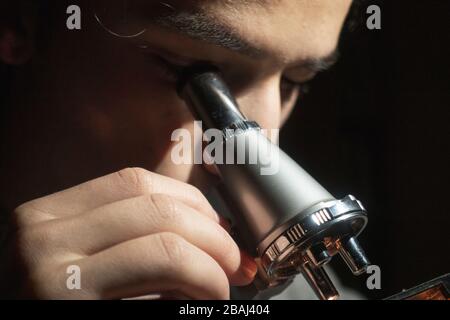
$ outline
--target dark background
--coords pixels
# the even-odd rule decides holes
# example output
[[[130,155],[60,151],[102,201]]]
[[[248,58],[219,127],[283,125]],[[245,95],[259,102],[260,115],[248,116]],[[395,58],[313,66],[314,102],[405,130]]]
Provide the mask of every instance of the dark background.
[[[341,59],[333,69],[324,73],[311,83],[311,90],[300,103],[281,135],[282,147],[336,196],[341,197],[351,193],[361,200],[369,212],[369,225],[360,238],[373,264],[380,265],[382,273],[382,290],[369,292],[371,298],[384,298],[450,272],[449,228],[450,224],[449,193],[449,119],[450,93],[449,86],[450,0],[409,1],[368,1],[357,11],[363,22],[344,32],[341,47]],[[382,30],[367,30],[365,9],[371,4],[379,4],[382,12]],[[366,277],[353,278],[343,262],[335,260],[334,266],[350,276],[347,280],[364,289]]]

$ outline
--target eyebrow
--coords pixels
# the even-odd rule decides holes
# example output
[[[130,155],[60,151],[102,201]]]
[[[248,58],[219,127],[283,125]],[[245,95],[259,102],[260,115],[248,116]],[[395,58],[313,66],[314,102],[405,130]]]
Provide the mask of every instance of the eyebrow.
[[[224,25],[213,19],[205,13],[200,11],[196,12],[185,12],[178,12],[165,16],[155,18],[154,22],[159,26],[174,30],[191,38],[223,47],[227,49],[241,53],[251,57],[260,57],[264,55],[263,50],[252,45],[243,39],[233,30],[229,27]]]
[[[300,67],[307,69],[313,72],[321,72],[325,71],[329,69],[339,60],[340,54],[339,50],[335,48],[335,50],[331,52],[331,53],[324,57],[318,58],[310,58],[306,59],[301,62]]]
[[[161,27],[173,30],[190,38],[222,47],[229,50],[254,58],[261,58],[270,54],[245,40],[235,31],[230,27],[222,24],[205,13],[201,11],[192,12],[184,11],[182,12],[175,12],[168,15],[156,17],[152,19],[155,24]],[[306,58],[299,62],[294,68],[301,68],[313,72],[319,72],[327,70],[336,63],[339,57],[339,52],[336,48],[334,51],[324,57],[314,58]]]

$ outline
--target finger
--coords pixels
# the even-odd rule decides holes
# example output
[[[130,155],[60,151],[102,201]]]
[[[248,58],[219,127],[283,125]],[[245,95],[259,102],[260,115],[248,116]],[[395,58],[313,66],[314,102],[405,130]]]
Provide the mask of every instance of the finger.
[[[218,215],[204,196],[198,189],[185,183],[138,168],[129,168],[82,184],[46,197],[35,200],[24,205],[22,209],[27,208],[35,209],[41,213],[46,213],[48,217],[57,218],[82,213],[99,207],[108,204],[126,199],[154,193],[168,194],[209,215],[214,219],[219,220]]]
[[[229,299],[229,285],[226,275],[214,259],[204,252],[177,235],[169,233],[161,233],[139,238],[116,246],[80,261],[79,264],[82,275],[82,287],[93,294],[95,298],[110,299],[119,299],[143,296],[149,294],[169,292],[178,292],[182,295],[194,299],[206,300],[211,299]]]
[[[57,220],[51,225],[46,227],[59,232],[71,251],[77,251],[82,255],[91,255],[108,248],[130,240],[152,234],[165,232],[178,234],[194,245],[207,253],[218,262],[229,278],[232,285],[244,285],[250,283],[254,276],[253,271],[257,269],[255,264],[243,258],[237,245],[228,232],[208,216],[167,195],[155,194],[125,200],[101,207],[87,213]]]

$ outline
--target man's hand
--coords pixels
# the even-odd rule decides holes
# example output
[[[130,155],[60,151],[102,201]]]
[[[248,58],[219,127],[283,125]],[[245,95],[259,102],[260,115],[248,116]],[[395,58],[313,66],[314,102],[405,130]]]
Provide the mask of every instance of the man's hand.
[[[14,272],[19,272],[20,283],[12,284],[17,288],[21,287],[20,297],[46,299],[122,299],[157,293],[173,297],[186,297],[194,299],[229,299],[229,285],[244,285],[251,282],[256,272],[256,266],[253,260],[241,251],[226,230],[226,226],[199,190],[190,185],[140,169],[127,169],[52,195],[26,203],[15,210],[14,215],[15,226],[9,244],[9,262],[16,267]],[[81,271],[81,290],[68,290],[66,283],[68,277],[67,268],[72,265],[78,266]],[[4,274],[0,276],[0,282],[13,279],[12,275]]]

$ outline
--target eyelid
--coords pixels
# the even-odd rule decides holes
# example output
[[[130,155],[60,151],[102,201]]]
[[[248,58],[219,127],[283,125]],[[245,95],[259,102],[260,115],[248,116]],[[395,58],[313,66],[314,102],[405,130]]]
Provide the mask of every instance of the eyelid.
[[[169,54],[163,54],[158,54],[160,57],[169,63],[176,66],[183,67],[188,67],[196,62],[194,61],[196,60],[187,59],[182,57]]]
[[[293,87],[294,87],[299,90],[300,97],[301,96],[303,96],[309,93],[310,91],[310,80],[312,79],[302,82],[297,82],[293,81],[286,77],[282,77],[282,83],[284,80],[284,82]]]
[[[144,45],[146,46],[139,46],[139,47],[145,54],[154,55],[155,55],[163,59],[167,62],[173,65],[175,65],[181,67],[187,67],[195,63],[195,59],[189,58],[174,54],[166,50],[157,48],[149,45]]]
[[[304,73],[300,75],[290,74],[290,72],[285,72],[283,75],[283,79],[285,79],[292,83],[302,85],[310,81],[317,76],[318,72],[310,71],[306,72],[302,72]]]
[[[307,83],[309,80],[298,82],[300,81],[296,81],[289,78],[290,77],[283,76],[282,79],[282,81],[288,82],[289,84],[297,86],[301,86]]]

